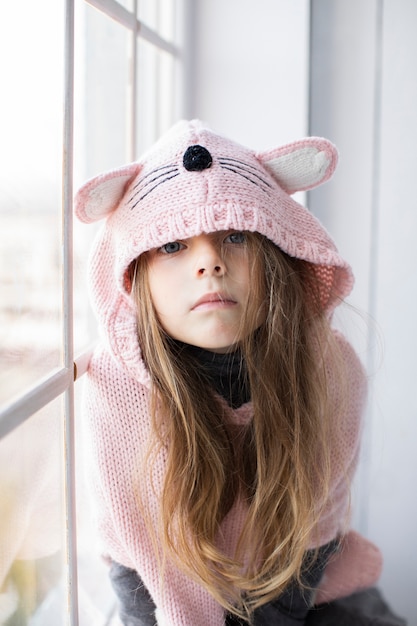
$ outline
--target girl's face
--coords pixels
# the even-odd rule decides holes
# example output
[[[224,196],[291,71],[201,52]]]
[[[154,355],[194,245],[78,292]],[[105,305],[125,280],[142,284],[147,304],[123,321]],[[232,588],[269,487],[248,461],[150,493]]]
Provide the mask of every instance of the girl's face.
[[[248,253],[245,233],[233,231],[219,231],[168,243],[147,253],[148,257],[148,279],[151,298],[159,320],[166,333],[174,339],[212,351],[222,353],[231,351],[242,338],[241,336],[247,303],[250,296],[250,277]]]

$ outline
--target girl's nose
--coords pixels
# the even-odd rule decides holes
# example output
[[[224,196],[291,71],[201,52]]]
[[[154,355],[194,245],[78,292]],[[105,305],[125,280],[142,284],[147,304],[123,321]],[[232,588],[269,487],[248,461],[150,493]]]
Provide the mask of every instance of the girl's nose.
[[[199,247],[196,265],[196,272],[199,277],[208,276],[213,276],[220,277],[224,275],[225,271],[225,264],[219,249],[212,241],[203,241]]]
[[[198,275],[201,276],[206,276],[210,275],[219,276],[223,276],[224,274],[224,269],[222,265],[220,264],[212,266],[209,264],[205,264],[204,267],[200,267],[198,270]]]

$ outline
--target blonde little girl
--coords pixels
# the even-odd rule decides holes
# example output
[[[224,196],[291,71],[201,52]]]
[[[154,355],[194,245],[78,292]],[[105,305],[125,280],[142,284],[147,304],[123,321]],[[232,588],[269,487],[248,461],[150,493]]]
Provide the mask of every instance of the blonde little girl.
[[[325,139],[309,138],[258,154],[210,131],[197,121],[179,123],[139,161],[97,177],[86,183],[76,196],[76,215],[85,222],[106,219],[91,254],[89,272],[92,301],[102,335],[88,370],[85,397],[85,416],[90,465],[88,470],[103,549],[111,562],[110,576],[120,600],[120,616],[125,625],[214,626],[249,623],[290,625],[305,623],[316,605],[372,584],[380,572],[379,550],[349,529],[349,487],[357,461],[367,381],[361,365],[348,341],[330,326],[334,308],[349,294],[353,283],[352,272],[319,222],[290,196],[295,192],[313,188],[330,178],[338,161],[335,147]]]

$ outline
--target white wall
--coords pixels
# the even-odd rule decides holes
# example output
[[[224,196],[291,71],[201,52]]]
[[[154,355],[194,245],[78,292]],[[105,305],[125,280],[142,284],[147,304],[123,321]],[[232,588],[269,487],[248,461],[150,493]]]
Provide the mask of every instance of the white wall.
[[[256,149],[271,147],[309,133],[327,136],[338,145],[342,159],[333,181],[309,195],[309,207],[318,214],[336,240],[343,255],[352,263],[357,279],[350,303],[377,318],[377,330],[369,318],[346,327],[371,372],[371,397],[362,463],[355,488],[358,511],[355,524],[384,550],[385,567],[380,586],[393,608],[407,619],[410,626],[417,625],[413,591],[417,590],[417,551],[414,531],[417,527],[417,501],[413,487],[417,472],[417,454],[413,451],[417,440],[417,402],[413,393],[417,380],[414,356],[417,352],[417,334],[413,323],[417,316],[417,245],[417,213],[414,197],[414,148],[417,144],[417,81],[415,77],[417,10],[416,0],[310,0],[227,0],[191,0],[193,68],[188,101],[189,114],[207,120],[214,128]]]
[[[369,322],[368,366],[371,374],[371,399],[362,465],[358,476],[357,490],[360,506],[359,527],[383,549],[386,564],[380,584],[392,606],[407,618],[410,626],[417,624],[414,595],[417,588],[417,500],[414,486],[417,476],[417,456],[414,451],[417,438],[417,402],[415,398],[417,338],[415,323],[417,316],[417,246],[417,210],[415,196],[415,148],[417,141],[417,82],[415,77],[417,6],[414,0],[350,0],[312,0],[312,38],[311,133],[325,135],[335,141],[341,151],[341,162],[333,184],[311,193],[310,207],[318,212],[335,237],[343,254],[352,262],[357,278],[357,285],[352,298],[353,304],[370,313],[376,319],[377,329]]]
[[[307,132],[308,118],[308,33],[309,25],[307,0],[220,0],[190,0],[190,8],[194,14],[193,32],[190,53],[193,57],[193,78],[190,85],[190,114],[207,122],[216,130],[255,149],[266,149],[303,135]]]

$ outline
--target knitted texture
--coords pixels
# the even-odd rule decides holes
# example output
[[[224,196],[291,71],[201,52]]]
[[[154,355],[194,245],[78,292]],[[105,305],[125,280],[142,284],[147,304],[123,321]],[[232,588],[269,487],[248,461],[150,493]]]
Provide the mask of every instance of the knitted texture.
[[[325,181],[332,175],[337,159],[335,147],[325,139],[309,138],[264,153],[256,153],[213,133],[195,121],[178,124],[139,161],[99,176],[86,183],[77,194],[75,206],[78,217],[85,222],[106,218],[90,256],[89,273],[92,301],[98,320],[103,340],[96,350],[89,367],[85,389],[84,418],[88,465],[87,470],[104,552],[114,560],[138,572],[157,606],[158,623],[173,626],[219,626],[224,623],[224,610],[203,587],[167,562],[161,585],[161,566],[139,506],[139,494],[153,528],[158,528],[158,504],[164,478],[165,458],[162,450],[152,466],[152,481],[143,467],[150,438],[149,401],[149,375],[142,360],[136,332],[136,318],[126,269],[139,254],[169,242],[219,230],[257,231],[270,239],[289,254],[309,262],[310,271],[319,274],[322,283],[321,306],[330,316],[338,301],[350,292],[353,280],[349,266],[339,255],[332,240],[316,219],[289,195],[295,191],[309,189]],[[331,362],[326,363],[331,401],[337,412],[343,396],[344,420],[334,433],[331,453],[332,479],[328,503],[318,526],[313,547],[324,544],[346,531],[349,497],[349,483],[357,463],[363,406],[366,394],[366,379],[358,358],[346,340],[336,332],[336,339],[346,366],[346,378],[341,389]],[[347,560],[346,576],[350,584],[344,587],[339,575],[334,586],[328,578],[321,599],[341,595],[353,586],[366,586],[373,583],[377,572],[376,555],[368,550],[370,562],[366,567],[353,557]],[[236,501],[219,528],[219,547],[232,556],[246,513],[244,502]],[[247,403],[235,411],[225,406],[228,419],[242,425],[252,417],[251,404]],[[343,555],[350,552],[340,551],[337,572],[343,571]]]
[[[378,548],[373,544],[354,531],[350,531],[344,537],[339,550],[332,558],[327,566],[315,599],[317,605],[326,602],[334,598],[349,595],[369,586],[371,580],[375,581],[379,578],[382,568],[382,559]]]
[[[82,221],[89,222],[106,217],[104,225],[97,238],[90,260],[90,282],[93,305],[110,350],[134,376],[146,384],[149,377],[144,369],[137,341],[132,341],[135,331],[135,319],[126,274],[129,263],[144,252],[169,242],[219,230],[240,230],[256,231],[266,236],[290,255],[310,262],[312,270],[320,276],[322,306],[329,312],[352,289],[353,279],[350,267],[340,256],[332,240],[317,219],[287,193],[309,189],[327,180],[333,173],[337,160],[336,148],[326,139],[307,138],[267,152],[256,153],[210,131],[196,121],[180,123],[173,128],[139,161],[93,178],[80,189],[75,199],[75,212]],[[199,146],[209,152],[212,159],[211,165],[202,169],[187,169],[184,165],[184,157],[189,146]]]
[[[138,571],[166,624],[173,626],[221,626],[224,622],[223,610],[200,585],[168,565],[165,574],[164,586],[161,588],[161,568],[153,550],[152,542],[138,507],[138,490],[145,499],[154,529],[158,527],[158,494],[161,490],[164,472],[164,457],[160,455],[153,469],[153,485],[145,483],[141,460],[145,459],[150,429],[148,414],[149,390],[143,384],[131,378],[115,361],[103,346],[96,350],[90,365],[85,390],[84,421],[88,463],[86,470],[94,502],[98,529],[103,546],[103,552],[119,563]],[[358,359],[351,347],[341,335],[335,335],[346,364],[347,377],[344,384],[348,395],[342,428],[335,432],[331,454],[332,480],[328,504],[316,534],[317,542],[311,546],[323,545],[338,535],[345,533],[348,522],[349,484],[356,466],[361,428],[361,416],[366,393],[366,380]],[[342,550],[336,557],[323,581],[323,589],[318,591],[320,602],[348,594],[350,590],[370,586],[379,576],[380,553],[361,549],[368,543],[364,540],[354,559],[350,551]],[[232,554],[244,519],[245,506],[237,501],[223,522],[220,531],[219,545],[228,554]],[[250,403],[230,412],[230,418],[241,425],[251,416]],[[340,400],[340,389],[337,380],[330,378],[333,370],[329,362],[328,367],[330,389],[335,408]],[[333,583],[331,567],[336,574]]]

